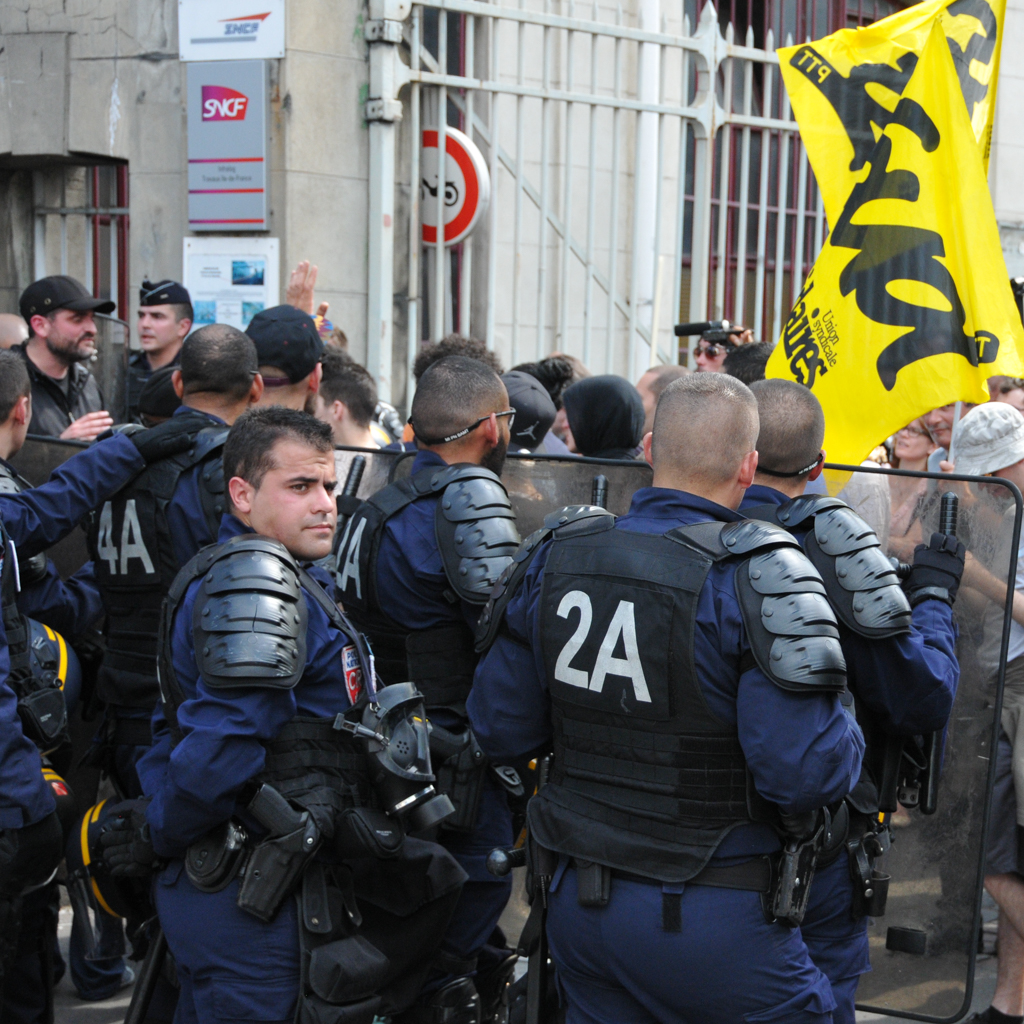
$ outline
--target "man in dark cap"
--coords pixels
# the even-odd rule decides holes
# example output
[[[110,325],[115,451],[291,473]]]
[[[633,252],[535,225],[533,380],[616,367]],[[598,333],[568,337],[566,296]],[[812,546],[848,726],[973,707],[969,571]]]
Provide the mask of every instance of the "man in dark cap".
[[[177,365],[182,345],[192,326],[194,315],[189,292],[180,284],[170,280],[163,280],[155,284],[144,278],[140,291],[138,317],[138,337],[140,349],[130,357],[128,373],[128,391],[129,415],[133,420],[138,418],[139,397],[143,386],[155,371],[164,367]]]
[[[515,418],[511,430],[510,451],[524,450],[534,453],[541,445],[556,416],[556,408],[547,391],[536,378],[523,371],[511,371],[501,376],[509,397],[509,406],[515,410]]]
[[[290,305],[280,305],[262,311],[253,317],[245,332],[253,341],[258,352],[259,370],[266,387],[259,405],[276,405],[316,414],[315,401],[322,377],[321,360],[324,348],[312,316]]]
[[[182,403],[174,388],[174,374],[177,366],[168,365],[154,372],[141,388],[138,403],[139,418],[144,426],[151,427],[172,417]]]
[[[20,312],[29,329],[29,340],[11,349],[25,358],[32,384],[32,418],[28,432],[70,439],[91,441],[113,424],[112,418],[104,409],[104,400],[95,378],[83,364],[95,354],[96,327],[93,313],[111,314],[115,307],[114,302],[93,297],[78,280],[68,276],[60,275],[42,278],[29,286],[19,300]]]

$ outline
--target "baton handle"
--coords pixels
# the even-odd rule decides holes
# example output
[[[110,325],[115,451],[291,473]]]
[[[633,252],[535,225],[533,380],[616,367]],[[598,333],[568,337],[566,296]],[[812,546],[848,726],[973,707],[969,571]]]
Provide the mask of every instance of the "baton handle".
[[[942,496],[940,505],[939,532],[950,535],[956,536],[958,521],[958,496],[953,492],[947,491]]]
[[[366,465],[366,458],[362,455],[355,455],[348,471],[342,491],[342,496],[349,497],[356,497]]]
[[[592,488],[591,505],[607,509],[608,479],[604,474],[597,474],[593,479]]]

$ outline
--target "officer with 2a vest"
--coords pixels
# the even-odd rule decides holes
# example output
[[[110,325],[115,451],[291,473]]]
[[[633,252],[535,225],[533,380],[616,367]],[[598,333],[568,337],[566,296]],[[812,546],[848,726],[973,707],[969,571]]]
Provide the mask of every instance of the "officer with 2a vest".
[[[134,764],[151,742],[150,719],[158,699],[156,638],[160,606],[178,570],[201,548],[215,541],[224,507],[221,453],[231,423],[263,393],[253,343],[240,330],[218,323],[196,330],[184,343],[173,382],[184,404],[160,428],[181,438],[184,450],[149,467],[131,483],[94,511],[89,527],[89,546],[106,614],[106,651],[97,682],[97,695],[105,706],[103,766],[123,799],[140,796]]]
[[[644,453],[654,468],[653,486],[635,492],[629,512],[617,520],[600,508],[574,506],[548,516],[545,528],[528,538],[481,617],[479,644],[489,649],[477,668],[467,710],[483,751],[496,760],[553,751],[550,779],[529,804],[528,819],[536,898],[546,890],[548,942],[567,1007],[566,1023],[696,1021],[727,1024],[745,1020],[825,1023],[835,1006],[828,980],[812,961],[795,923],[806,900],[804,867],[827,822],[821,809],[847,795],[859,775],[864,744],[860,729],[841,704],[845,669],[834,616],[824,598],[820,577],[789,533],[734,512],[755,475],[757,403],[745,385],[724,375],[700,373],[673,382],[662,395]]]
[[[419,448],[408,477],[381,490],[359,507],[348,523],[340,545],[337,572],[337,598],[371,642],[379,674],[385,682],[412,680],[424,694],[432,727],[431,748],[441,787],[454,801],[457,813],[443,826],[438,839],[460,862],[470,877],[440,950],[437,969],[417,1008],[401,1021],[470,1024],[492,1017],[515,961],[498,935],[494,947],[489,943],[510,892],[509,879],[496,879],[485,870],[490,849],[511,842],[511,816],[499,773],[490,769],[468,729],[465,710],[476,662],[472,632],[490,589],[518,546],[513,510],[499,477],[509,442],[511,417],[506,389],[493,370],[476,360],[452,355],[433,364],[419,380],[410,415]]]
[[[879,821],[879,811],[895,812],[897,773],[885,768],[898,760],[904,739],[943,730],[949,717],[959,680],[952,607],[964,564],[964,545],[946,534],[933,534],[928,545],[919,545],[905,591],[871,527],[840,500],[821,495],[803,496],[806,482],[822,473],[825,421],[819,402],[810,390],[789,380],[766,380],[753,383],[760,421],[758,474],[739,508],[746,516],[774,523],[793,533],[819,571],[839,626],[849,685],[867,741],[864,770],[856,788],[836,811],[831,840],[821,854],[801,930],[815,964],[829,977],[838,1006],[833,1016],[835,1024],[853,1024],[858,977],[870,968],[866,917],[883,914],[887,882],[871,876],[876,856],[888,848],[888,832]],[[891,792],[879,793],[883,779],[891,779]]]
[[[234,425],[222,455],[230,502],[216,544],[191,559],[173,583],[161,625],[161,704],[154,717],[154,744],[137,765],[146,799],[125,804],[100,838],[105,866],[115,874],[146,873],[159,859],[154,901],[181,983],[176,1022],[224,1020],[342,1020],[363,1024],[412,1000],[429,965],[438,930],[444,928],[466,875],[440,847],[403,837],[401,822],[378,808],[361,736],[412,743],[415,753],[400,755],[407,776],[404,794],[389,790],[394,806],[415,807],[411,829],[427,827],[452,806],[432,793],[429,758],[414,754],[427,743],[422,698],[404,700],[411,714],[372,686],[370,650],[329,596],[330,576],[303,566],[330,553],[336,519],[333,444],[329,427],[298,411],[273,406],[249,411]]]

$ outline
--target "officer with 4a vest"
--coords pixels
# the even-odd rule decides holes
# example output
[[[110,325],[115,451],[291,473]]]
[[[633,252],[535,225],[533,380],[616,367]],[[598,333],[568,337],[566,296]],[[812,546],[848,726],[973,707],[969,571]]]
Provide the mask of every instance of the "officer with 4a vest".
[[[818,572],[789,533],[736,512],[757,468],[758,405],[746,386],[724,375],[700,374],[673,381],[660,401],[644,453],[654,468],[653,486],[635,492],[629,512],[617,520],[601,508],[574,507],[549,516],[543,529],[526,540],[480,618],[480,646],[489,649],[478,665],[468,703],[470,722],[483,752],[499,762],[552,751],[550,779],[530,804],[528,817],[535,902],[546,902],[548,940],[569,1022],[782,1021],[826,1024],[836,1006],[828,979],[813,961],[797,927],[807,902],[807,865],[829,824],[826,808],[844,799],[858,779],[864,747],[861,731],[841,701],[847,675],[836,622]]]
[[[308,564],[330,553],[336,520],[334,455],[330,429],[306,413],[272,406],[249,411],[235,423],[223,453],[229,504],[216,543],[191,559],[173,583],[161,624],[161,705],[154,718],[155,743],[137,765],[146,800],[121,806],[98,838],[98,854],[114,877],[143,874],[157,866],[154,901],[182,987],[175,1020],[343,1021],[363,1024],[407,1006],[418,990],[466,875],[441,847],[402,835],[430,827],[453,810],[448,800],[434,793],[422,700],[410,683],[378,690],[368,646],[327,593],[331,577]]]
[[[514,772],[492,770],[467,724],[466,707],[476,662],[472,632],[490,589],[520,543],[509,499],[499,477],[508,447],[512,416],[505,387],[492,369],[469,357],[449,356],[433,364],[420,378],[410,414],[418,448],[409,476],[376,493],[352,514],[338,550],[337,597],[370,640],[380,675],[387,682],[410,680],[423,692],[433,730],[430,742],[441,789],[453,800],[456,812],[442,827],[438,838],[470,875],[451,924],[440,945],[436,969],[417,1006],[401,1019],[404,1024],[472,1024],[493,1018],[516,960],[495,927],[511,893],[508,881],[489,875],[485,859],[492,848],[512,842],[506,785],[517,791]]]
[[[849,687],[868,744],[858,785],[835,811],[831,838],[821,853],[801,930],[815,964],[829,977],[838,1006],[833,1015],[834,1024],[853,1024],[858,977],[870,968],[866,918],[883,914],[888,879],[873,867],[876,859],[889,848],[889,833],[880,816],[896,811],[902,748],[918,737],[945,729],[959,681],[952,608],[965,562],[964,545],[952,536],[934,532],[927,544],[918,545],[910,575],[903,587],[870,526],[841,500],[824,495],[803,495],[807,480],[819,477],[826,456],[821,447],[826,426],[820,404],[809,389],[788,380],[767,380],[753,383],[760,420],[758,472],[739,509],[746,515],[790,530],[821,574],[827,597],[838,621]]]
[[[151,743],[150,718],[158,700],[156,635],[161,605],[176,573],[199,549],[215,541],[224,509],[224,484],[220,460],[229,425],[263,393],[253,344],[243,333],[227,325],[211,325],[194,332],[184,343],[172,381],[183,405],[159,429],[180,440],[181,451],[147,467],[146,471],[95,510],[89,526],[89,546],[106,616],[106,651],[97,682],[97,695],[105,707],[104,767],[123,800],[141,795],[133,764]]]

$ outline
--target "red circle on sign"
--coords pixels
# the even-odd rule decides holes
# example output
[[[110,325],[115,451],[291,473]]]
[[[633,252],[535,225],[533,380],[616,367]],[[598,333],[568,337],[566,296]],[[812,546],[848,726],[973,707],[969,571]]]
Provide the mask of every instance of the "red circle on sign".
[[[479,199],[479,183],[475,166],[471,158],[464,148],[452,134],[446,132],[446,158],[449,153],[461,170],[466,187],[466,196],[459,214],[452,221],[445,223],[445,241],[448,242],[457,237],[468,227],[476,212]],[[426,129],[423,133],[423,149],[438,148],[438,131]],[[436,245],[437,237],[436,226],[422,224],[423,242]],[[439,165],[438,188],[442,188],[444,179],[443,170]]]

